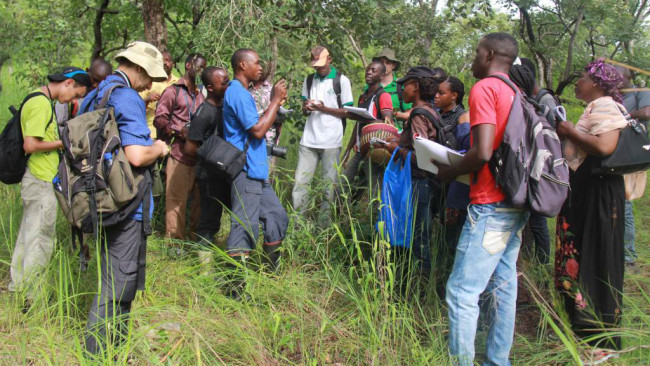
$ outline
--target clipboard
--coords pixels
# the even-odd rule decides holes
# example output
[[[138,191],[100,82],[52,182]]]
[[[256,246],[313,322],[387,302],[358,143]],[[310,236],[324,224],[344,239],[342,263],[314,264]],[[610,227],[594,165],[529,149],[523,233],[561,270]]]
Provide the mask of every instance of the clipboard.
[[[413,137],[413,143],[415,151],[418,168],[436,174],[438,173],[438,168],[430,160],[432,159],[441,164],[451,166],[456,166],[461,163],[464,157],[463,154],[438,143],[421,137],[417,133]],[[465,175],[456,177],[456,181],[469,185],[469,175]]]
[[[343,108],[348,112],[353,114],[356,116],[366,120],[375,120],[376,118],[365,109],[363,108],[348,106],[344,106]]]

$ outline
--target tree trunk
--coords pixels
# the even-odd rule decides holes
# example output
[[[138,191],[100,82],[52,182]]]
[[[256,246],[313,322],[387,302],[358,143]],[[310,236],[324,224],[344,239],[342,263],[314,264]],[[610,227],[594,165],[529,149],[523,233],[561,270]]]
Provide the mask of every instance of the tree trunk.
[[[570,33],[570,39],[568,47],[566,62],[565,68],[563,74],[563,79],[568,80],[573,72],[572,70],[573,52],[577,35],[581,24],[583,19],[584,9],[580,9],[576,19],[576,21],[573,29]]]
[[[271,37],[270,41],[271,45],[271,59],[268,64],[269,70],[269,80],[273,80],[277,70],[278,50],[278,38],[277,36],[278,30],[274,28]]]
[[[421,58],[419,63],[422,65],[428,65],[430,61],[429,57],[431,48],[433,42],[434,32],[428,31],[426,36],[422,41],[423,55]],[[431,23],[430,28],[432,28],[436,25],[432,24],[437,21],[436,15],[436,11],[438,0],[433,0],[429,5],[421,1],[419,2],[421,9],[422,7],[423,13],[427,11],[426,7],[430,6],[428,10],[430,15],[430,21]]]
[[[142,5],[142,10],[144,25],[145,38],[148,42],[157,47],[160,52],[167,50],[167,30],[164,15],[164,11],[163,0],[143,0]]]
[[[94,59],[101,57],[104,47],[102,35],[102,24],[103,18],[106,13],[110,0],[102,0],[100,7],[96,11],[93,27],[94,33],[94,41],[93,50],[91,56],[91,64]]]
[[[5,62],[9,60],[9,56],[8,55],[0,54],[0,96],[2,92],[2,78],[1,80],[2,69]]]

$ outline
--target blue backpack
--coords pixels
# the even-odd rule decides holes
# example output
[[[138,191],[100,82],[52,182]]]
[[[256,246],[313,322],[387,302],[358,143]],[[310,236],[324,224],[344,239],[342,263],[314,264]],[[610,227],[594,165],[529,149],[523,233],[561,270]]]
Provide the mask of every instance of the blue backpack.
[[[408,153],[405,164],[401,159],[395,156],[399,148],[393,153],[384,173],[383,184],[380,197],[381,201],[380,211],[377,226],[377,230],[385,241],[386,239],[392,246],[410,248],[412,239],[413,223],[414,216],[413,209],[413,201],[411,175],[411,152]]]

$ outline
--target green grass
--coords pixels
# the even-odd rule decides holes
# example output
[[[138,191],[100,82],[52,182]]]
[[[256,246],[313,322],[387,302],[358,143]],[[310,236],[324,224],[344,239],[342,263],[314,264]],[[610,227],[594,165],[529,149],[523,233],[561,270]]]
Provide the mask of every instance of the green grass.
[[[212,275],[201,275],[202,268],[194,255],[174,260],[165,255],[166,242],[160,236],[161,222],[155,223],[158,230],[149,240],[147,259],[147,290],[138,294],[133,305],[128,339],[120,347],[109,349],[101,364],[125,365],[129,356],[136,365],[289,365],[445,365],[450,363],[446,347],[447,322],[444,302],[438,298],[433,285],[426,289],[424,298],[419,301],[397,301],[392,297],[393,268],[384,264],[391,251],[373,238],[368,206],[361,205],[338,217],[330,228],[322,229],[293,215],[284,251],[281,270],[276,276],[246,270],[248,301],[240,302],[229,299],[222,292],[223,278],[229,274],[224,265],[227,258],[218,247]],[[94,364],[83,358],[82,345],[88,309],[97,287],[97,255],[94,251],[89,272],[79,273],[77,256],[71,251],[67,223],[59,214],[56,250],[43,278],[39,300],[26,316],[22,314],[20,297],[7,292],[0,293],[0,365],[61,365]],[[576,364],[585,359],[586,347],[579,344],[555,311],[558,307],[557,297],[548,289],[552,283],[547,270],[531,264],[523,257],[519,265],[525,274],[520,282],[533,296],[533,304],[518,311],[517,331],[511,357],[514,365],[557,365]],[[639,261],[639,273],[626,276],[623,323],[620,330],[626,350],[614,364],[625,365],[650,364],[650,249],[650,196],[636,202]],[[0,288],[5,289],[9,278],[9,264],[22,212],[18,186],[0,186]],[[6,105],[19,102],[28,87],[15,82],[3,74],[4,90],[0,99],[0,119],[6,121]],[[280,169],[275,184],[282,202],[289,202],[292,171]],[[485,331],[479,331],[477,344],[478,360],[483,357]],[[294,167],[296,146],[291,146],[293,156],[283,166]]]

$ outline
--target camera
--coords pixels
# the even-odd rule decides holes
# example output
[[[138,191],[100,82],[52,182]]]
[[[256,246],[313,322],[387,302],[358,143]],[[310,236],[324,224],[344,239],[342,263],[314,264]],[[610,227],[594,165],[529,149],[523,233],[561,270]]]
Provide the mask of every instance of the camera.
[[[276,144],[269,142],[267,142],[267,155],[272,156],[278,157],[283,159],[287,159],[286,158],[288,152],[288,148],[286,147],[277,146]]]

